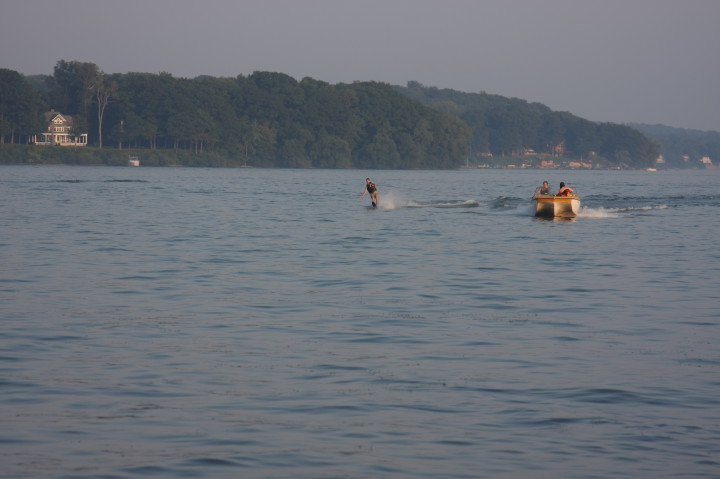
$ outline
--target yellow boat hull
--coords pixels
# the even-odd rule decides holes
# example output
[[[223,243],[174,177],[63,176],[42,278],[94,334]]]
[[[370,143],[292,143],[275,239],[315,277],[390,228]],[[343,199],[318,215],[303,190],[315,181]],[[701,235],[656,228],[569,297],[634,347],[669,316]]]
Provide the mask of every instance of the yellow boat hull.
[[[580,207],[580,198],[576,195],[568,196],[536,195],[532,198],[535,204],[535,216],[546,217],[575,217],[579,213]]]

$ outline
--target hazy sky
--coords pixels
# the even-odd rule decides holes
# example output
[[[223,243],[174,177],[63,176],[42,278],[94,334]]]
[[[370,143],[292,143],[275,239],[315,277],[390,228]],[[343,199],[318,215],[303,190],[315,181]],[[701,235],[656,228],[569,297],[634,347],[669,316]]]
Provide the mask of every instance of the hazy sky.
[[[2,0],[0,11],[0,66],[27,74],[50,74],[59,59],[95,62],[105,73],[167,72],[180,77],[248,75],[257,70],[287,73],[299,80],[306,76],[332,83],[371,80],[403,85],[412,80],[431,86],[471,92],[485,92],[543,103],[555,110],[563,110],[594,121],[660,123],[677,127],[720,131],[720,0],[201,0]]]

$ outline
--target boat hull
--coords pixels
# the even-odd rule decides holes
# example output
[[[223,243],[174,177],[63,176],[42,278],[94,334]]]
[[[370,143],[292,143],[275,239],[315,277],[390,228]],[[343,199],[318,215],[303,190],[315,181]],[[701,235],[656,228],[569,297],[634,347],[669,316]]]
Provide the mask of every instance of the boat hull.
[[[569,196],[536,195],[532,197],[535,204],[535,216],[544,217],[576,217],[580,208],[580,199],[577,195]]]

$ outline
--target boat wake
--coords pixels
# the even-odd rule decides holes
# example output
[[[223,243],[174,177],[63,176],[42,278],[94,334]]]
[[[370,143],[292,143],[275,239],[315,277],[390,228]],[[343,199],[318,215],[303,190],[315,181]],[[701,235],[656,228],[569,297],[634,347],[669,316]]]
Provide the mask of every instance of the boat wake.
[[[411,208],[425,208],[429,207],[438,208],[470,208],[479,207],[479,203],[474,200],[444,200],[440,201],[430,201],[426,202],[416,201],[411,201],[405,206]]]
[[[645,211],[657,210],[661,210],[668,209],[668,205],[660,205],[656,206],[645,206],[631,207],[617,208],[612,211],[622,212]]]
[[[479,207],[479,203],[474,200],[447,200],[425,201],[408,200],[401,197],[393,192],[389,192],[381,196],[377,209],[382,210],[391,210],[403,208],[472,208]]]
[[[535,216],[535,204],[520,204],[516,205],[514,209],[510,209],[502,210],[500,214],[512,216]]]
[[[482,205],[477,200],[445,200],[423,201],[407,199],[393,191],[381,195],[377,210],[392,210],[406,208],[477,208]],[[667,209],[668,205],[645,206],[595,207],[581,206],[575,218],[625,218],[643,214],[650,211]],[[522,198],[501,196],[487,202],[486,203],[491,213],[510,216],[535,216],[536,205]],[[369,206],[370,209],[376,209]]]
[[[577,214],[576,218],[626,218],[642,212],[654,210],[663,210],[668,208],[665,204],[658,206],[626,207],[613,208],[595,207],[587,207],[581,206]],[[514,216],[535,216],[535,205],[531,203],[530,204],[522,203],[501,211],[499,213],[503,215]]]
[[[591,218],[618,218],[631,216],[634,213],[645,211],[660,210],[668,209],[668,205],[660,205],[656,206],[642,206],[630,207],[608,208],[599,207],[595,208],[581,207],[578,217]]]
[[[622,216],[614,209],[607,209],[602,207],[596,208],[581,207],[576,217],[583,218],[619,218]]]

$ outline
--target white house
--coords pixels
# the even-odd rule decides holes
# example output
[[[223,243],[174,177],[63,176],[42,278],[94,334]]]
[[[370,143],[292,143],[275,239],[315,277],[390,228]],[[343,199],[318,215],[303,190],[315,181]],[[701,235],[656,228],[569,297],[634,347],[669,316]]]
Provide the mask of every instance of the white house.
[[[82,146],[86,146],[88,141],[88,133],[77,134],[74,129],[72,116],[62,114],[54,110],[44,113],[48,126],[47,131],[34,136],[32,143],[39,145]]]

